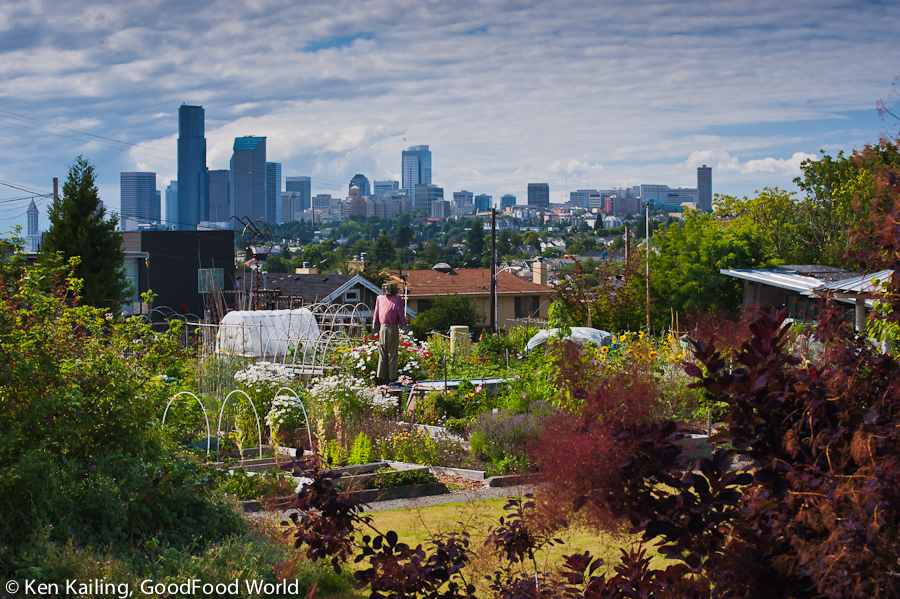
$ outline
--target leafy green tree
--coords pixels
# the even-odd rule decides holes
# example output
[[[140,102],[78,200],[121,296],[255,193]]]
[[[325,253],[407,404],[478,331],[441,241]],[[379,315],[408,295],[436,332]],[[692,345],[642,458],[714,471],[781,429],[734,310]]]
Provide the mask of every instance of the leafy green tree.
[[[276,254],[273,254],[268,257],[264,263],[263,268],[264,271],[274,273],[286,273],[291,272],[290,267],[290,263],[282,257]]]
[[[436,297],[429,308],[419,313],[412,324],[414,335],[421,340],[425,340],[432,331],[447,332],[452,325],[468,326],[473,338],[478,339],[485,322],[484,315],[470,298],[457,294]]]
[[[43,240],[40,259],[43,265],[58,264],[60,257],[64,263],[75,257],[80,258],[74,270],[74,276],[82,281],[81,299],[85,304],[117,311],[130,295],[132,291],[123,269],[125,256],[120,235],[117,230],[118,216],[113,214],[107,220],[105,207],[101,205],[95,181],[95,168],[80,155],[70,168],[61,199],[52,205],[49,214],[50,226]]]
[[[466,262],[467,266],[472,266],[477,267],[481,265],[482,257],[484,250],[485,242],[483,224],[480,219],[472,219],[470,222],[470,227],[467,238],[467,249]]]
[[[512,235],[509,230],[504,230],[498,235],[497,250],[497,256],[502,257],[513,254],[515,249],[511,242]]]
[[[720,269],[735,268],[759,268],[767,265],[763,239],[750,227],[729,227],[709,214],[689,210],[682,225],[663,226],[654,237],[659,254],[651,254],[651,291],[663,310],[706,310],[732,312],[739,311],[742,297],[742,287],[736,279],[720,274]]]
[[[741,200],[731,196],[717,196],[715,214],[719,216],[748,222],[754,226],[773,258],[783,263],[791,264],[804,261],[799,250],[802,245],[799,235],[800,231],[800,205],[794,198],[796,192],[788,192],[775,188],[765,187],[761,192],[757,191],[755,196],[751,198],[744,196]],[[731,226],[745,224],[740,221]]]
[[[394,246],[397,248],[405,249],[413,242],[414,236],[414,230],[407,224],[405,224],[400,226],[397,230],[394,241]]]
[[[375,242],[374,249],[375,258],[378,264],[383,267],[390,266],[396,258],[396,256],[394,244],[385,232],[382,232]]]

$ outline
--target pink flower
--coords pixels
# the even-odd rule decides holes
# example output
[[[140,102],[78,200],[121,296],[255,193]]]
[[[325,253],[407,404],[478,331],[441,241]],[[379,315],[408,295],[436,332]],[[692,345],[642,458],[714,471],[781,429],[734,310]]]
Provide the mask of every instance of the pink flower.
[[[523,400],[524,399],[526,398],[526,394],[524,392],[522,395]]]
[[[483,389],[482,386],[478,386],[475,391],[477,392],[475,393],[481,393]]]

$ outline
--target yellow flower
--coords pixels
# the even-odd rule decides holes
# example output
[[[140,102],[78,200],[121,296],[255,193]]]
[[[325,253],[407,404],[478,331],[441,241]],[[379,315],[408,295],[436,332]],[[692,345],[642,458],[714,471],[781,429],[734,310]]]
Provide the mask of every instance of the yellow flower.
[[[609,347],[607,346],[603,346],[600,351],[604,354],[607,354],[609,351]]]
[[[648,358],[651,360],[655,359],[657,356],[657,352],[652,350],[649,353]]]
[[[605,362],[607,358],[608,357],[604,354],[605,355],[600,355],[599,358],[601,362]]]
[[[643,339],[645,335],[644,331],[640,331],[639,334],[639,339]]]

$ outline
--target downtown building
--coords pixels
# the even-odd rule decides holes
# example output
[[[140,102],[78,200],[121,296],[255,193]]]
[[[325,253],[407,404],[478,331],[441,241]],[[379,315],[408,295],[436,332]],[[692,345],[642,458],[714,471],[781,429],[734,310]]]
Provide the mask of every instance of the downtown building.
[[[160,193],[156,188],[156,172],[121,172],[120,177],[120,231],[137,231],[140,225],[159,224],[161,220],[161,200]]]
[[[443,200],[443,188],[430,184],[416,184],[414,188],[414,196],[413,210],[418,211],[424,211],[425,215],[430,215],[433,203],[438,200]]]
[[[549,207],[550,202],[549,195],[549,184],[545,183],[529,183],[527,187],[527,205],[535,207]]]
[[[236,138],[234,142],[230,173],[230,182],[231,204],[234,216],[251,220],[265,221],[267,216],[266,179],[266,137],[245,136]],[[240,223],[234,223],[235,228],[241,227]]]
[[[177,144],[177,214],[168,214],[168,204],[166,219],[179,230],[195,230],[200,221],[208,219],[208,172],[206,162],[206,146],[204,116],[204,109],[200,106],[183,105],[179,109],[179,135]]]
[[[402,189],[406,190],[407,194],[412,197],[415,192],[415,186],[421,184],[428,185],[432,183],[432,157],[428,145],[421,145],[417,146],[412,146],[402,152]],[[423,209],[430,210],[430,203],[428,207]],[[415,209],[419,209],[417,203]]]
[[[282,194],[282,215],[286,223],[287,222],[300,220],[302,214],[312,206],[311,199],[311,178],[307,176],[294,176],[285,178],[285,190]]]

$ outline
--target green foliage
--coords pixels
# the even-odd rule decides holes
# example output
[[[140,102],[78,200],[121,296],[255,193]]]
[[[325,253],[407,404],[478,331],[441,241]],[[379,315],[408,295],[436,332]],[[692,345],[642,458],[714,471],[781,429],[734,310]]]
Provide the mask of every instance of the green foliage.
[[[376,472],[376,476],[372,478],[367,482],[366,487],[368,489],[390,488],[409,485],[426,484],[435,484],[439,482],[437,478],[429,471],[424,469],[397,471],[390,469],[383,469]]]
[[[381,459],[424,465],[436,465],[438,448],[436,444],[423,429],[413,426],[405,425],[400,427],[392,434],[378,441],[378,449]]]
[[[387,232],[382,232],[380,236],[376,240],[374,249],[375,259],[380,267],[384,268],[389,266],[394,262],[396,255],[394,248],[394,244],[386,233]]]
[[[457,294],[440,296],[434,299],[429,309],[419,313],[412,324],[414,335],[421,340],[425,340],[432,331],[446,333],[453,325],[468,326],[471,334],[475,337],[479,336],[486,318],[470,298]]]
[[[267,497],[283,497],[292,493],[294,486],[290,478],[283,472],[279,470],[269,470],[256,473],[249,473],[240,468],[232,471],[230,476],[226,476],[219,484],[219,489],[226,494],[233,495],[239,500],[249,500]]]
[[[548,313],[549,327],[558,329],[556,335],[560,338],[564,338],[571,335],[572,313],[568,306],[564,303],[560,301],[556,301],[551,304]]]
[[[112,214],[108,220],[106,210],[100,203],[94,167],[80,155],[71,167],[59,201],[51,205],[49,213],[50,226],[43,239],[40,258],[43,265],[50,267],[68,262],[74,266],[74,277],[81,280],[80,297],[82,302],[91,306],[107,308],[115,313],[128,298],[132,291],[124,274],[123,267],[125,256],[118,230],[118,215]],[[70,260],[76,257],[80,258],[76,263]]]
[[[372,442],[364,432],[360,432],[354,441],[347,461],[348,465],[365,464],[373,462],[374,448]]]

